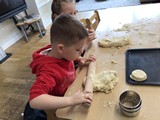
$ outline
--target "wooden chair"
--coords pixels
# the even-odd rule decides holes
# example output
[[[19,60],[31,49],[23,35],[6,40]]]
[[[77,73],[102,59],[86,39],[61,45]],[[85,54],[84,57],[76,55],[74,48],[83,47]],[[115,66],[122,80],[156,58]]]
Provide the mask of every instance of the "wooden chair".
[[[25,39],[25,40],[29,41],[28,35],[26,34],[28,34],[27,31],[29,27],[33,28],[30,30],[36,31],[35,30],[34,28],[37,28],[40,34],[40,37],[43,37],[44,35],[41,29],[40,25],[40,21],[41,19],[39,15],[35,15],[35,14],[28,15],[26,11],[24,11],[20,13],[19,14],[14,16],[13,19],[17,27],[20,31],[24,37]],[[33,27],[34,25],[35,27]]]
[[[89,18],[86,19],[84,18],[80,20],[82,22],[86,28],[91,29],[92,29],[96,30],[98,25],[100,21],[100,17],[98,12],[99,11],[95,10],[93,15]]]

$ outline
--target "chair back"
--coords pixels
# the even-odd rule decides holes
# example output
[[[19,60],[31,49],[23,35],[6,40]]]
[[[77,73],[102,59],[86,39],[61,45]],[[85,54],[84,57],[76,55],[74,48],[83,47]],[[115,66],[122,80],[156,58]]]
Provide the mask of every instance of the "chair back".
[[[98,12],[99,11],[95,10],[93,15],[89,18],[85,19],[83,19],[79,20],[84,24],[85,27],[89,29],[93,29],[96,30],[98,25],[100,21],[100,17]]]

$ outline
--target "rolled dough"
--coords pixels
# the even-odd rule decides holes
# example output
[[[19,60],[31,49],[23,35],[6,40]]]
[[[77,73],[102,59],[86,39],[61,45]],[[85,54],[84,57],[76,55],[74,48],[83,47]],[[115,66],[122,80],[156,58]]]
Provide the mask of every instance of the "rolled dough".
[[[130,76],[130,78],[136,81],[143,81],[147,79],[147,75],[143,70],[137,69],[133,71],[132,72]]]
[[[93,91],[99,91],[107,93],[110,93],[114,88],[118,81],[118,76],[116,71],[102,71],[101,73],[93,74],[95,75],[90,75],[90,76],[92,80],[93,87]]]
[[[102,47],[106,48],[113,47],[122,47],[129,44],[130,42],[130,37],[128,36],[122,36],[120,37],[114,37],[110,39],[109,38],[101,39],[98,43],[99,46]]]

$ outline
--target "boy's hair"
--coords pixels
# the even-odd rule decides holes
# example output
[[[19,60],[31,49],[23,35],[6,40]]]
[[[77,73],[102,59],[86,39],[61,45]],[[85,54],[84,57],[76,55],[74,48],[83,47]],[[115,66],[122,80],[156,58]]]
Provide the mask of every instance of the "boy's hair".
[[[83,24],[71,15],[67,14],[62,14],[64,15],[59,15],[54,21],[51,27],[50,34],[51,44],[55,44],[53,43],[60,44],[64,44],[65,46],[69,46],[74,44],[81,40],[83,40],[88,37],[88,33],[86,29]]]
[[[51,17],[53,21],[55,19],[54,14],[60,15],[59,14],[61,13],[62,7],[62,2],[69,3],[75,3],[75,0],[53,0],[52,3],[51,7],[52,15]]]

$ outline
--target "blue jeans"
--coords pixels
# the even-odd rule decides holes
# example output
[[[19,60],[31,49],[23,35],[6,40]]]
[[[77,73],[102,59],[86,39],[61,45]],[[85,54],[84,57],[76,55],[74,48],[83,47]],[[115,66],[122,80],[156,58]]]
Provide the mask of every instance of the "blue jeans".
[[[42,110],[32,109],[29,104],[29,102],[28,102],[25,108],[24,115],[23,119],[26,120],[47,120],[47,114]]]

